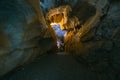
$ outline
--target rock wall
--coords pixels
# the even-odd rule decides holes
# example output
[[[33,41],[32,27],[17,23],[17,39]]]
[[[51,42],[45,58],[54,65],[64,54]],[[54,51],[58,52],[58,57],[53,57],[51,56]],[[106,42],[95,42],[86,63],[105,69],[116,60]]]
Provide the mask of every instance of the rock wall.
[[[46,34],[49,32],[46,28],[46,24],[45,24],[43,16],[39,6],[39,0],[35,0],[31,2],[30,0],[1,0],[0,3],[0,40],[0,76],[10,71],[16,67],[17,67],[28,61],[32,61],[35,57],[42,54],[51,49],[52,45],[53,45],[54,41],[50,36],[52,35],[48,34],[50,35]],[[49,47],[48,45],[49,43]]]
[[[97,15],[95,20],[95,16],[95,14],[93,18],[90,18],[90,22],[89,20],[85,21],[85,22],[80,29],[81,30],[72,31],[69,33],[65,40],[66,42],[66,50],[70,53],[76,56],[77,60],[84,63],[88,66],[90,67],[90,69],[100,76],[102,76],[104,75],[103,79],[107,78],[106,77],[112,80],[112,79],[116,80],[120,78],[119,76],[118,78],[119,73],[120,57],[117,56],[120,56],[120,45],[119,43],[120,39],[119,34],[120,30],[120,22],[119,24],[120,15],[119,17],[120,11],[119,13],[120,2],[115,1],[111,2],[104,0],[95,0],[98,1],[95,5],[95,6],[98,11],[100,15],[98,17]],[[92,3],[93,0],[89,0],[89,3]],[[88,25],[92,20],[93,20],[92,24]],[[97,22],[97,24],[93,24]],[[78,56],[79,54],[79,58]]]

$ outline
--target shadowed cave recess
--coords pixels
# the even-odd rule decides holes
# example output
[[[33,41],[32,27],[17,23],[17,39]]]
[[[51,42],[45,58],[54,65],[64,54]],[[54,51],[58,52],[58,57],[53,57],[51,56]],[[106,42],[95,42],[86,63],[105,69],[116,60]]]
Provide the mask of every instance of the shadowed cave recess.
[[[120,0],[1,0],[0,3],[0,61],[0,80],[74,80],[72,79],[79,80],[120,80],[119,71],[120,73],[120,14]]]

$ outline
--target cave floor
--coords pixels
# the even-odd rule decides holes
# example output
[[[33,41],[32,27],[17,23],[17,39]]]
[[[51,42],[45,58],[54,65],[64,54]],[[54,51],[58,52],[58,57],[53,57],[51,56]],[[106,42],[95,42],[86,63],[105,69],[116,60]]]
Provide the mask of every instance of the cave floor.
[[[65,55],[50,54],[48,55],[43,56],[39,58],[38,58],[34,61],[23,68],[15,72],[10,74],[11,75],[7,75],[2,79],[5,80],[105,80],[103,79],[99,76],[90,70],[82,64],[78,62],[71,56]]]

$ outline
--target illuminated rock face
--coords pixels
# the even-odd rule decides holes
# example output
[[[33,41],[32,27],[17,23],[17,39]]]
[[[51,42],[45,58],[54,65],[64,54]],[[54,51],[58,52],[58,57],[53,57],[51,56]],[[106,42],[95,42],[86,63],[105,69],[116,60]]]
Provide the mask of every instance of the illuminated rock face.
[[[60,27],[63,31],[67,25],[66,25],[68,21],[68,15],[71,10],[71,7],[68,5],[64,5],[66,6],[62,6],[49,10],[49,11],[46,16],[46,19],[52,23],[56,23],[60,24]]]
[[[75,29],[76,26],[80,24],[78,18],[76,17],[72,17],[72,18],[68,16],[70,11],[72,11],[70,6],[69,5],[65,5],[63,6],[59,6],[61,7],[54,8],[50,10],[49,11],[47,15],[46,16],[47,21],[50,22],[51,27],[54,31],[56,38],[56,40],[58,48],[62,48],[60,47],[64,46],[64,39],[66,36],[68,31],[69,32],[72,28],[72,30]],[[49,24],[48,25],[49,27]]]

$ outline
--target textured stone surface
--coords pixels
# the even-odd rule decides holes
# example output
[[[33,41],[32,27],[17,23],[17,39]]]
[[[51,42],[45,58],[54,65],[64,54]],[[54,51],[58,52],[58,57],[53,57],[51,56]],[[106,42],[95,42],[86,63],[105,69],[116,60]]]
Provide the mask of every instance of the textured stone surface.
[[[106,76],[110,78],[112,80],[119,78],[117,77],[119,74],[119,67],[118,69],[120,63],[118,62],[120,61],[118,55],[120,55],[119,38],[119,23],[120,19],[119,12],[120,2],[108,2],[105,7],[109,8],[105,11],[101,7],[101,10],[99,6],[103,6],[104,1],[100,0],[95,0],[97,1],[99,2],[99,5],[96,4],[98,10],[100,14],[100,15],[97,20],[96,18],[95,21],[98,20],[98,21],[97,25],[94,26],[94,21],[93,22],[90,26],[85,28],[84,24],[81,29],[80,27],[80,30],[72,31],[69,33],[68,34],[68,38],[66,37],[67,42],[66,45],[67,51],[75,55],[75,51],[77,55],[80,55],[80,57],[77,56],[77,58],[79,61],[83,61],[85,63],[90,65],[93,69],[93,71],[94,71],[100,75],[101,74],[107,74]],[[84,36],[83,37],[81,30],[82,31],[86,34]],[[93,17],[90,21],[90,23],[92,19],[93,21],[94,19]],[[88,25],[89,21],[87,24],[86,22],[84,23]],[[90,1],[94,1],[94,0],[90,0]],[[86,29],[88,32],[86,33]],[[81,36],[82,34],[82,38]],[[90,28],[92,29],[89,29]]]
[[[0,75],[2,75],[16,67],[23,64],[24,63],[28,61],[30,61],[34,59],[37,55],[40,55],[51,49],[52,45],[55,42],[50,38],[44,38],[46,34],[46,31],[48,31],[46,28],[45,24],[41,16],[42,15],[39,9],[39,1],[31,1],[34,3],[32,5],[30,1],[24,0],[20,1],[20,0],[4,0],[0,1],[0,26],[1,24],[0,29]],[[37,2],[37,4],[35,3]],[[49,47],[48,45],[49,43]]]

